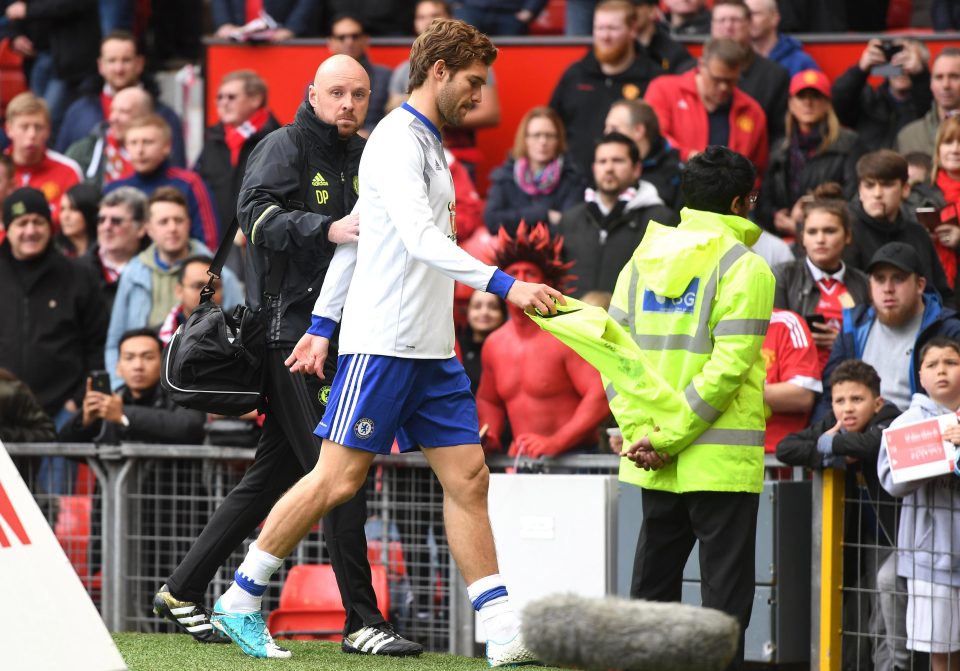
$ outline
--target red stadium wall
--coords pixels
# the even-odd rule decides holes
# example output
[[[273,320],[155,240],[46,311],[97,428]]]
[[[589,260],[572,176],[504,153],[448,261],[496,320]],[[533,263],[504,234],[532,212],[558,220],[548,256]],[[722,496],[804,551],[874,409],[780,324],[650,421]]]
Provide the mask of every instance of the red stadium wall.
[[[568,65],[583,56],[588,46],[560,39],[524,43],[516,39],[500,44],[500,55],[494,66],[502,113],[499,127],[480,131],[478,137],[485,159],[477,168],[478,188],[485,194],[489,172],[502,162],[512,144],[516,127],[523,114],[531,107],[547,103],[555,85]],[[215,93],[220,79],[229,71],[244,68],[255,70],[268,81],[271,108],[281,122],[289,122],[305,94],[306,86],[311,81],[317,65],[329,54],[323,41],[298,41],[280,46],[242,45],[214,42],[208,43],[206,51],[206,111],[208,120],[215,119]],[[865,41],[864,36],[855,39],[838,36],[832,40],[807,41],[806,49],[832,80],[858,60]],[[370,48],[371,60],[392,67],[407,58],[409,46],[376,45]],[[932,38],[925,36],[933,56],[946,46],[960,45],[956,39]],[[700,54],[700,44],[690,44],[691,53]]]

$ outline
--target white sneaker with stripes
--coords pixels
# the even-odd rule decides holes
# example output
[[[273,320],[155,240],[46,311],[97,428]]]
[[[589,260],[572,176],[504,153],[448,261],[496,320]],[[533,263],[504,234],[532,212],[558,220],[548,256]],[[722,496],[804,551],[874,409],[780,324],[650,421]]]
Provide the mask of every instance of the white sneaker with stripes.
[[[365,626],[345,637],[342,643],[342,650],[347,653],[386,656],[416,656],[422,653],[423,649],[420,644],[407,640],[395,632],[389,623],[385,622],[378,625]]]

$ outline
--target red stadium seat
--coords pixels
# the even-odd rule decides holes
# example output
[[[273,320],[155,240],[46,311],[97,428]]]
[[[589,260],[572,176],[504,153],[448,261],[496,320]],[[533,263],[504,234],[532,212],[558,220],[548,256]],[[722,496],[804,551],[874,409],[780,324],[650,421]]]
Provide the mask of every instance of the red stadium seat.
[[[61,546],[85,587],[89,587],[91,580],[89,562],[90,527],[92,508],[92,497],[87,495],[66,495],[58,497],[58,512],[54,530],[56,536]]]
[[[293,567],[288,574],[281,593],[279,607],[271,613],[268,619],[268,627],[274,637],[301,640],[341,640],[345,615],[332,567],[328,564],[318,565],[300,565]],[[389,608],[389,592],[386,568],[380,565],[372,565],[371,569],[373,585],[380,611],[386,619]]]

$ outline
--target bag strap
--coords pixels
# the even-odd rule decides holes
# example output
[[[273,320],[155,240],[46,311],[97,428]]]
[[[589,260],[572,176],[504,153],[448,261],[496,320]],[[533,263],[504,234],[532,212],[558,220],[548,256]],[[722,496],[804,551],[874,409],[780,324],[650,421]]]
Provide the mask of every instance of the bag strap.
[[[201,292],[201,302],[212,299],[215,292],[213,285],[214,281],[221,278],[224,263],[233,245],[236,234],[239,228],[238,218],[234,216],[221,241],[208,269],[208,280]],[[285,254],[272,254],[271,259],[271,266],[266,278],[265,291],[268,295],[278,295],[289,257]]]

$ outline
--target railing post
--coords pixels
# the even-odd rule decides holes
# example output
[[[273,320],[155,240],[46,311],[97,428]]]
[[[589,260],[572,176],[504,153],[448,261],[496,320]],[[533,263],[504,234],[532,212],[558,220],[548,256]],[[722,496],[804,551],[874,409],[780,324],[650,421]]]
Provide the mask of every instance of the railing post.
[[[843,574],[842,561],[843,517],[845,481],[845,471],[828,468],[814,474],[813,555],[814,568],[819,567],[819,585],[815,584],[812,593],[812,623],[816,623],[810,641],[817,641],[817,649],[812,657],[820,671],[839,671],[841,665]],[[819,502],[820,516],[816,515]]]

